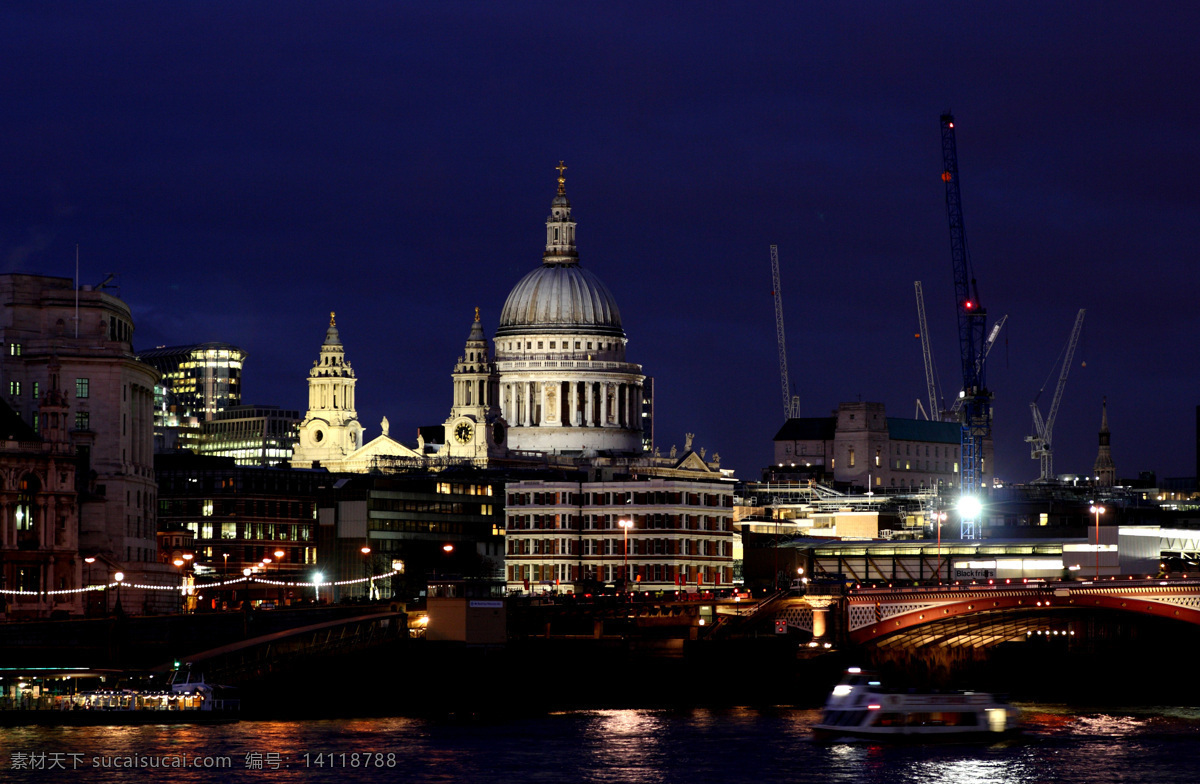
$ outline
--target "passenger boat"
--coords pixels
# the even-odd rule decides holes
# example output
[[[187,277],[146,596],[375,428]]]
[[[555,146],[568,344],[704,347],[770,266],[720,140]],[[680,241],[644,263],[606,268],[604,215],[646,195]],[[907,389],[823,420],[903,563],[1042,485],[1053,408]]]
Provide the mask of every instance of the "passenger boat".
[[[68,694],[44,695],[0,710],[0,726],[18,726],[28,724],[59,725],[125,725],[190,723],[205,724],[231,723],[239,720],[240,701],[217,698],[213,685],[188,678],[171,682],[166,688],[157,690],[118,688]]]
[[[966,739],[993,739],[1020,732],[1019,711],[994,694],[965,691],[930,691],[886,689],[877,675],[857,668],[849,668],[827,700],[820,722],[812,727],[816,740],[864,739],[932,741]]]

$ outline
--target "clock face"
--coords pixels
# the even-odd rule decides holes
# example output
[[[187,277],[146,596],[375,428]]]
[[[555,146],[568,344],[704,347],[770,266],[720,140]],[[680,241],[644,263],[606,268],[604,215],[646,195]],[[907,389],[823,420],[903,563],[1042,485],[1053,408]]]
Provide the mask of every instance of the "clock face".
[[[472,426],[466,422],[461,422],[455,429],[454,434],[457,441],[462,444],[468,443],[471,439],[473,432]]]

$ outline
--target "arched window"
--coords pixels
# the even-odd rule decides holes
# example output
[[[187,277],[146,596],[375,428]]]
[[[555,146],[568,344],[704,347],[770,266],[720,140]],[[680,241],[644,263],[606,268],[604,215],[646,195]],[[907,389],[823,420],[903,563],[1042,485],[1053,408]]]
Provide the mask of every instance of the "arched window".
[[[40,483],[36,476],[27,473],[20,481],[18,485],[18,495],[13,514],[17,532],[32,532],[34,527],[33,511],[34,507],[34,496],[40,489]]]

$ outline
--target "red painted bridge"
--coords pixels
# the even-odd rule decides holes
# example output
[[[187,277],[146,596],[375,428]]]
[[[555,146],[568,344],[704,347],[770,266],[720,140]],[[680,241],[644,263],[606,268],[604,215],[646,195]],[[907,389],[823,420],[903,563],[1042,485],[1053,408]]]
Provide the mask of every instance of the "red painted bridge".
[[[928,645],[981,647],[1043,635],[1073,637],[1082,618],[1102,612],[1163,619],[1200,626],[1200,579],[1177,579],[1134,580],[1117,578],[1112,580],[990,585],[939,585],[905,588],[858,588],[831,602],[829,597],[795,597],[780,614],[791,626],[812,631],[814,613],[839,614],[829,625],[840,625],[845,642],[883,647],[922,647]]]

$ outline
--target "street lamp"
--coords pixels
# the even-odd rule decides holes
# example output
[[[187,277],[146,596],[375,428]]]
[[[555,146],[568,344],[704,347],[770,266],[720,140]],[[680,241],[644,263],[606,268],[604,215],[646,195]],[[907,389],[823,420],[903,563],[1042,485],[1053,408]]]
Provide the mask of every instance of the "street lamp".
[[[629,530],[633,525],[632,519],[619,519],[618,524],[623,530],[623,549],[624,563],[622,573],[622,578],[624,582],[624,588],[627,593],[629,589],[628,570],[628,534]]]
[[[1095,577],[1097,580],[1099,576],[1100,532],[1100,515],[1106,512],[1105,507],[1093,504],[1088,510],[1095,515]]]
[[[231,553],[225,552],[222,554],[223,562],[223,566],[221,574],[221,581],[222,595],[229,589],[226,584],[228,581],[228,559]],[[220,600],[223,608],[228,608],[231,602],[227,601],[233,597],[229,596]]]
[[[284,550],[280,549],[276,549],[273,554],[278,565],[277,570],[277,580],[283,581],[282,570],[281,572],[282,560],[286,554]],[[282,607],[284,600],[284,590],[282,585],[280,585],[278,594],[279,596],[278,604]]]
[[[178,567],[180,569],[181,581],[181,603],[186,611],[185,587],[184,568],[186,561],[182,558],[175,558],[172,562],[174,566]]]
[[[940,571],[942,562],[941,537],[941,533],[942,525],[948,516],[944,511],[933,514],[933,518],[936,522],[937,534],[937,542],[938,558],[937,567],[935,571],[935,575],[940,585],[941,577]]]
[[[124,580],[125,576],[123,572],[118,571],[112,576],[117,585],[116,602],[115,601],[114,613],[119,616],[122,614],[121,597],[121,586]]]
[[[371,578],[370,567],[370,561],[369,557],[371,552],[371,548],[367,546],[362,546],[360,550],[364,557],[364,573],[368,578],[368,601],[373,600],[373,579]]]
[[[95,556],[88,556],[83,559],[87,565],[87,586],[90,588],[92,584],[92,566],[96,560]],[[94,603],[92,591],[88,589],[86,599],[85,613],[87,617],[91,617]]]

